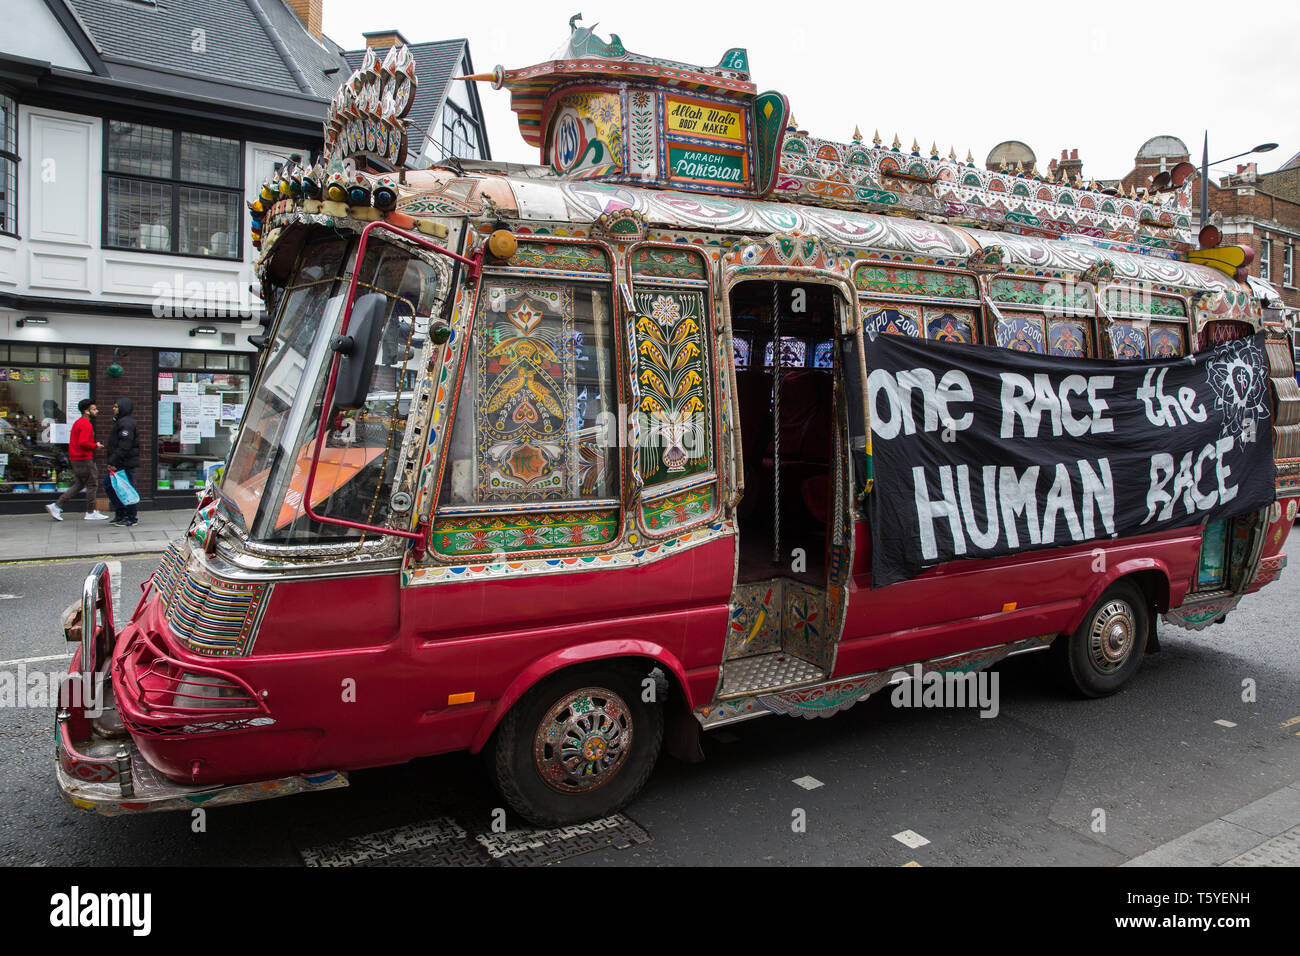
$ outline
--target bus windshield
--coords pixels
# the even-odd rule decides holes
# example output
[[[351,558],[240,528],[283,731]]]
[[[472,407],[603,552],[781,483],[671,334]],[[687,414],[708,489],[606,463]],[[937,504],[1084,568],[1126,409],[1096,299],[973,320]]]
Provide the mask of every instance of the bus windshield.
[[[360,537],[361,531],[313,521],[305,513],[302,499],[316,446],[322,398],[333,354],[329,346],[339,327],[355,259],[356,238],[330,235],[307,244],[282,295],[279,315],[260,376],[222,482],[223,510],[254,540],[283,543]],[[344,414],[321,448],[312,493],[312,509],[318,514],[368,524],[383,524],[388,516],[388,504],[420,353],[426,342],[428,323],[440,299],[439,270],[403,247],[375,239],[369,240],[358,274],[356,296],[378,291],[389,299],[386,325],[364,406]]]

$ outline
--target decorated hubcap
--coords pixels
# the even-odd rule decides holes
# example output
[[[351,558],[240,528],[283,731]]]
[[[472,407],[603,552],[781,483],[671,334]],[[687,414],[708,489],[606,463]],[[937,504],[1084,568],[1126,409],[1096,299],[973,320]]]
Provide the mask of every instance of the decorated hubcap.
[[[588,687],[570,693],[555,704],[540,724],[534,743],[535,766],[543,780],[553,789],[567,793],[593,790],[604,785],[616,774],[626,759],[632,740],[632,721],[627,706],[619,696],[604,688]]]
[[[1112,672],[1120,668],[1128,658],[1133,645],[1136,627],[1132,611],[1127,603],[1119,600],[1107,603],[1095,617],[1089,638],[1089,651],[1093,665],[1101,672]]]

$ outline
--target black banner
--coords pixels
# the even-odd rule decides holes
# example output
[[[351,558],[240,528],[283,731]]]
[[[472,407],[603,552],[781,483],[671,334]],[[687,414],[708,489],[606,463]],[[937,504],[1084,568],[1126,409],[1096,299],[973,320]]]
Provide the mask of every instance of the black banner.
[[[1274,482],[1267,366],[1262,333],[1188,357],[1146,362],[1060,358],[987,347],[919,340],[881,333],[866,343],[867,389],[873,445],[875,483],[870,500],[873,587],[903,581],[929,567],[956,558],[982,558],[1188,526],[1257,509],[1273,502]]]

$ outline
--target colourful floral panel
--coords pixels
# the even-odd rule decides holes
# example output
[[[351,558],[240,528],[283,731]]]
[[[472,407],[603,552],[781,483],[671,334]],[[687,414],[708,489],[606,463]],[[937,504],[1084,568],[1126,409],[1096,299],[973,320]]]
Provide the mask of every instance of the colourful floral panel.
[[[716,484],[711,483],[702,487],[665,496],[642,506],[642,518],[645,528],[653,534],[674,532],[709,518],[716,511]]]
[[[444,556],[457,557],[503,553],[531,552],[591,548],[614,541],[618,534],[619,522],[616,508],[599,510],[548,512],[496,516],[489,513],[469,516],[440,516],[435,519],[430,540],[433,550]]]
[[[860,265],[854,275],[856,287],[862,292],[875,292],[889,294],[951,299],[976,300],[979,296],[974,277],[965,275],[919,269],[910,267],[877,265]]]
[[[658,247],[642,247],[635,250],[630,259],[634,281],[639,278],[707,280],[707,272],[703,259],[698,253],[685,249],[680,250]]]
[[[1052,355],[1073,358],[1084,358],[1089,356],[1089,337],[1087,329],[1084,323],[1060,320],[1048,320],[1048,353]]]
[[[1147,358],[1147,343],[1145,331],[1130,324],[1115,323],[1110,331],[1115,358],[1123,360],[1138,360]]]
[[[973,314],[967,311],[953,310],[927,309],[925,313],[926,323],[926,337],[933,340],[971,344],[975,343]]]
[[[1151,326],[1148,333],[1149,349],[1148,353],[1150,357],[1158,359],[1179,357],[1186,353],[1185,336],[1184,329],[1178,326],[1157,324]]]
[[[1093,311],[1092,295],[1090,286],[1059,280],[1024,279],[1005,277],[993,278],[990,288],[991,297],[995,302],[1066,312]]]
[[[646,486],[673,480],[712,469],[712,404],[706,346],[705,298],[699,291],[670,291],[635,292],[635,342],[641,426],[638,453],[639,471]]]
[[[1188,308],[1184,300],[1174,297],[1155,294],[1141,287],[1123,286],[1111,286],[1105,289],[1105,298],[1107,311],[1113,313],[1134,314],[1161,317],[1187,318]]]
[[[882,333],[919,337],[921,320],[920,307],[903,306],[899,307],[880,307],[876,305],[863,303],[863,330],[865,334]]]
[[[801,368],[806,366],[807,354],[807,342],[801,338],[793,336],[783,336],[781,340],[781,364],[783,368]],[[764,360],[764,367],[770,370],[773,366],[773,341],[768,341],[765,347]]]
[[[542,243],[525,241],[519,243],[516,251],[509,261],[510,267],[533,268],[596,274],[608,274],[611,268],[608,256],[601,247],[564,243]]]
[[[1035,314],[1020,314],[1003,312],[1003,321],[997,323],[994,329],[994,337],[998,346],[1024,352],[1044,353],[1044,334],[1042,317]]]

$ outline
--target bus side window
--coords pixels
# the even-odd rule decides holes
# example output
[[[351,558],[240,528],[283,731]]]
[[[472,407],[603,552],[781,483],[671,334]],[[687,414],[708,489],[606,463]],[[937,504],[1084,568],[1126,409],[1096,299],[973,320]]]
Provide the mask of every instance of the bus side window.
[[[633,247],[629,254],[633,305],[632,317],[635,394],[639,436],[633,453],[643,487],[640,505],[641,527],[648,536],[666,535],[712,518],[719,508],[717,446],[719,426],[715,404],[715,371],[726,366],[718,354],[712,323],[713,304],[706,260],[695,249],[646,243]],[[754,361],[752,338],[733,339],[734,360]]]
[[[470,339],[440,497],[443,505],[478,505],[592,501],[618,498],[617,440],[610,427],[618,406],[609,287],[588,283],[544,281],[525,277],[492,275],[485,277]]]

